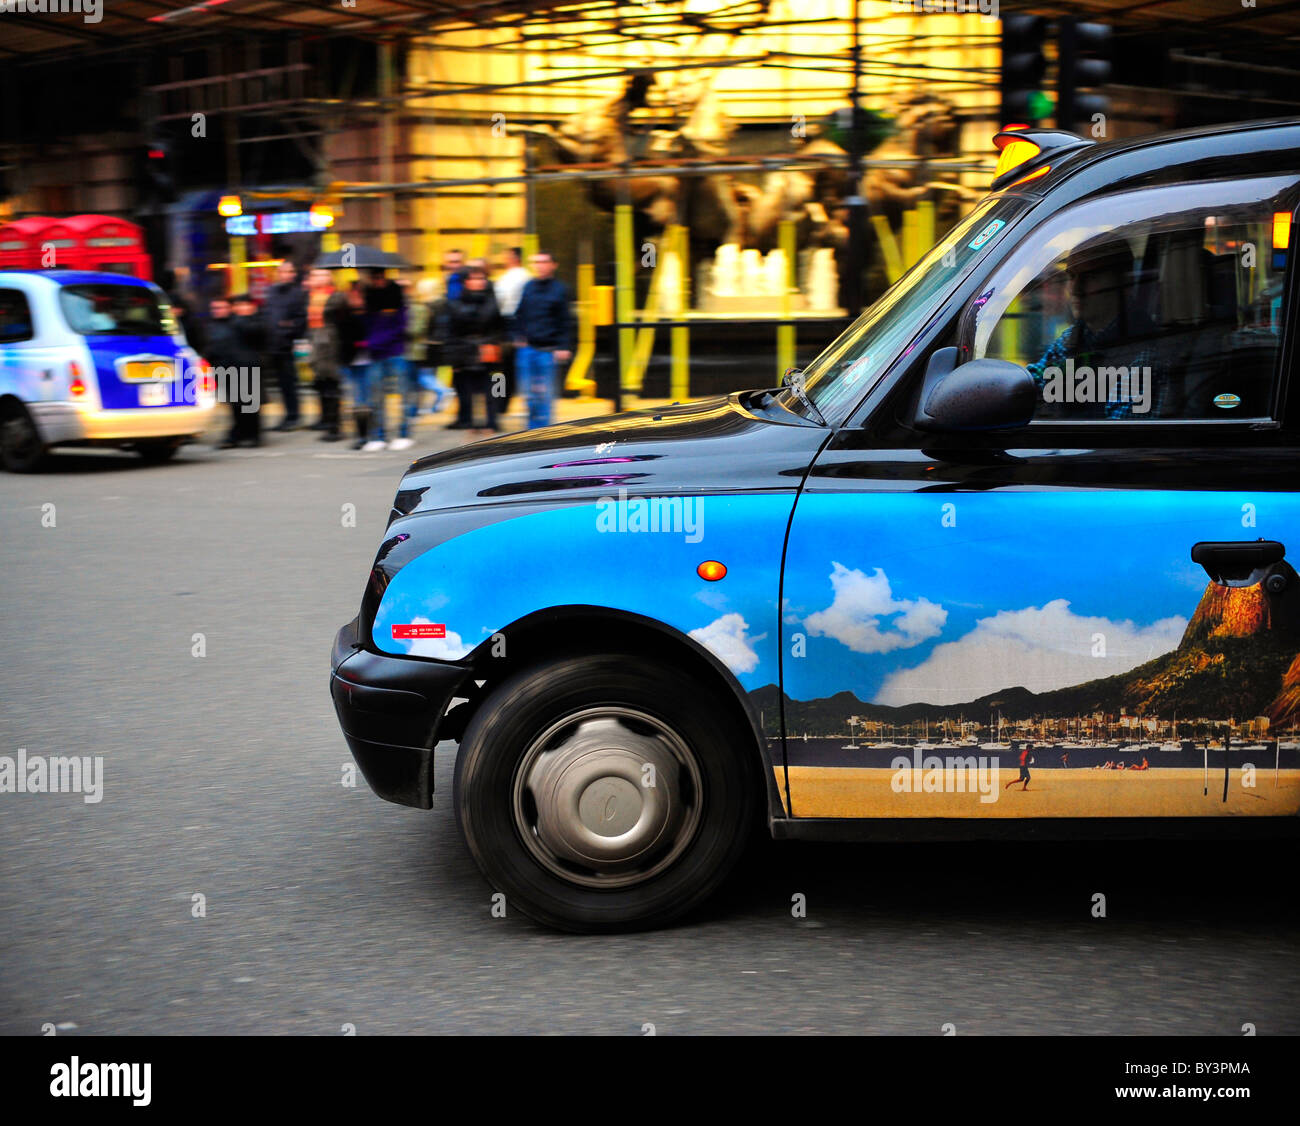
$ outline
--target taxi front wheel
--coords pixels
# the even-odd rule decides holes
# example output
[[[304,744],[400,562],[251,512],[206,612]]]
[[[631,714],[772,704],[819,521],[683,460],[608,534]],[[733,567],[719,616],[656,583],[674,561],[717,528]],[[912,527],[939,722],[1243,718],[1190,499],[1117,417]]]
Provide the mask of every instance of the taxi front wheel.
[[[31,472],[39,468],[47,457],[47,450],[36,427],[29,414],[19,406],[8,411],[0,420],[0,460],[7,471],[18,473]]]
[[[698,905],[716,889],[744,850],[760,806],[755,752],[746,753],[746,735],[725,707],[686,672],[619,655],[562,658],[519,673],[496,688],[470,721],[459,749],[453,800],[466,844],[495,891],[504,892],[507,904],[548,925],[580,933],[659,927]]]

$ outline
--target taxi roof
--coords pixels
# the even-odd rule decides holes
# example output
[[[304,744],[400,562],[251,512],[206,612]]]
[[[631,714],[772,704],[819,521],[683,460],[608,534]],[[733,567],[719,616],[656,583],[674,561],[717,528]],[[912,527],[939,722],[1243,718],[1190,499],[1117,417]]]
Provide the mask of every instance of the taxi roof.
[[[46,279],[53,284],[61,286],[66,285],[102,284],[109,282],[154,289],[153,283],[131,275],[102,271],[92,271],[65,269],[47,269],[15,268],[13,269],[0,269],[0,281],[17,278],[35,278]]]
[[[1050,170],[1017,190],[1022,194],[1042,197],[1051,193],[1064,203],[1123,186],[1149,186],[1178,182],[1300,171],[1300,118],[1285,118],[1227,124],[1136,136],[1060,149],[1048,149],[1015,168],[1022,178],[1046,166]],[[1003,190],[1017,191],[1014,183]]]

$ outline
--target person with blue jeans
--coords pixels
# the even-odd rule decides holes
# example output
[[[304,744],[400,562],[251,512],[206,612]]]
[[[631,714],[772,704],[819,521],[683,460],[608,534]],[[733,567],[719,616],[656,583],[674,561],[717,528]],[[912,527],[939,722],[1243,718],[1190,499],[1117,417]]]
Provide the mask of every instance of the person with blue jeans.
[[[530,260],[534,276],[524,287],[515,311],[513,326],[517,350],[516,363],[517,381],[526,396],[530,428],[549,426],[552,420],[552,402],[556,394],[557,364],[564,364],[571,358],[576,336],[576,330],[569,288],[555,276],[556,264],[553,255],[546,251],[538,251]]]
[[[382,449],[385,445],[386,396],[390,378],[402,394],[404,407],[412,398],[405,353],[406,343],[407,311],[405,297],[400,286],[386,277],[383,269],[371,269],[369,273],[369,284],[365,292],[366,328],[366,343],[371,363],[367,375],[374,430],[361,448],[368,451]],[[409,436],[409,419],[404,408],[400,437],[393,442],[393,449],[406,449],[413,444]]]

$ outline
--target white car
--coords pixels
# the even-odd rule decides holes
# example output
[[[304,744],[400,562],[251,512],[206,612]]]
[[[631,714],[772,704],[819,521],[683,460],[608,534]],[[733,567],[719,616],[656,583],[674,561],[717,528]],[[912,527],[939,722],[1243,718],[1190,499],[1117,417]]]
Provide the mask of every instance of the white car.
[[[184,443],[207,429],[218,403],[211,369],[187,344],[161,288],[129,275],[63,270],[37,271],[0,271],[0,459],[6,469],[19,473],[36,469],[52,446],[91,445],[131,446],[149,461],[165,461]]]

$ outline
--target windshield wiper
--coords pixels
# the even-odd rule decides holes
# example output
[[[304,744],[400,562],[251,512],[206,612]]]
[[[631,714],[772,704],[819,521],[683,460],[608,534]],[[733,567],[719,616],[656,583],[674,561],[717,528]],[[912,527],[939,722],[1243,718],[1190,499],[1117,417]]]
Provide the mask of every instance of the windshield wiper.
[[[804,387],[803,374],[802,370],[792,367],[785,372],[782,381],[782,386],[790,390],[808,410],[815,420],[824,427],[830,425],[809,397]]]

